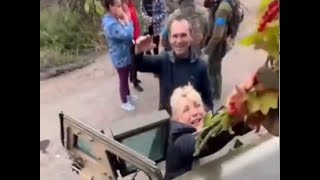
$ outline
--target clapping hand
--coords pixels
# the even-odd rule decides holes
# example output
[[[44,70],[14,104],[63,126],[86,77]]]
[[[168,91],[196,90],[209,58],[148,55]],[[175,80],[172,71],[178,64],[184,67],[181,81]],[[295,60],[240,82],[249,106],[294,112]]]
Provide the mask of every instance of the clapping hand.
[[[141,36],[136,40],[135,45],[135,54],[137,54],[147,51],[154,49],[156,46],[156,44],[154,44],[151,36],[149,35],[145,35],[147,36]]]

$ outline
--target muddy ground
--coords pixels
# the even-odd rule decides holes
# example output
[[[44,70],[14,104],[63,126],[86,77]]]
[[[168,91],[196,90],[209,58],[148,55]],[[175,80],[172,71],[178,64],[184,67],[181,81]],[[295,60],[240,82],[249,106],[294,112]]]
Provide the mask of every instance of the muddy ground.
[[[136,103],[136,111],[130,113],[126,112],[120,108],[120,100],[118,90],[118,77],[114,69],[111,64],[107,54],[98,58],[96,62],[84,68],[46,80],[40,82],[40,140],[49,139],[50,143],[47,149],[47,154],[40,153],[40,179],[45,180],[63,180],[61,179],[75,180],[80,178],[75,173],[71,172],[70,163],[60,143],[58,113],[62,111],[72,117],[80,120],[98,129],[108,128],[110,124],[122,118],[152,111],[157,110],[159,89],[157,81],[152,74],[138,74],[145,92],[139,93],[132,89],[132,92],[140,97]],[[235,85],[241,83],[261,65],[263,64],[266,54],[262,51],[256,51],[251,48],[241,47],[236,45],[232,51],[226,56],[223,62],[223,91],[221,101],[216,103],[216,106],[224,102],[227,95],[231,92]],[[251,0],[242,1],[246,8],[245,13],[245,18],[238,35],[238,40],[254,30],[256,20],[255,16],[259,1]]]

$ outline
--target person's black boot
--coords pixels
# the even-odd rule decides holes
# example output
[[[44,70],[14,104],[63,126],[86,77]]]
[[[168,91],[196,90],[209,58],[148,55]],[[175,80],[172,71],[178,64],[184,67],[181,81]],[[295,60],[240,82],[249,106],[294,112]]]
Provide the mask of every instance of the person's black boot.
[[[139,92],[143,92],[143,88],[137,83],[135,85],[134,83],[134,88]]]

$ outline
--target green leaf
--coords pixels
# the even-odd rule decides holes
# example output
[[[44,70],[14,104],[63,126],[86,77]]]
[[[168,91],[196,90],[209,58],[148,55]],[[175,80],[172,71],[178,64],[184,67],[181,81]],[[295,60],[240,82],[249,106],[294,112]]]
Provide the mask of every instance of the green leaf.
[[[90,1],[86,1],[84,5],[85,12],[88,13],[90,12]]]
[[[208,113],[207,117],[206,115],[205,117],[205,121],[204,125],[205,123],[204,127],[212,126],[216,124],[221,120],[222,116],[225,116],[223,115],[227,113],[225,111],[221,111],[216,114],[214,116],[212,113]]]
[[[257,36],[258,35],[255,34],[251,35],[241,40],[240,43],[241,45],[248,46],[252,45],[256,42]]]
[[[230,118],[229,114],[226,113],[221,120],[222,128],[223,131],[228,130],[229,126],[230,128],[231,122],[231,116]]]
[[[262,0],[262,1],[259,7],[259,11],[260,13],[264,13],[267,9],[269,5],[273,0]]]
[[[266,91],[259,95],[254,92],[252,92],[248,94],[248,98],[247,105],[249,113],[254,113],[258,111],[261,111],[265,116],[269,112],[270,108],[275,109],[278,107],[278,92],[270,91]]]
[[[213,115],[211,111],[207,113],[204,118],[204,127],[210,126],[212,124],[213,120],[213,118],[212,120]]]
[[[267,27],[265,31],[261,32],[257,32],[250,37],[252,39],[254,39],[254,49],[262,49],[264,50],[270,55],[276,59],[280,58],[279,57],[279,26],[278,19],[277,21],[272,23],[269,27]],[[250,39],[246,39],[242,40],[244,41],[243,45],[249,45],[250,41]]]
[[[214,128],[214,132],[213,130],[212,133],[209,134],[211,138],[213,138],[220,134],[223,130],[224,132],[223,126],[222,128],[222,124]]]
[[[223,110],[220,110],[217,114],[213,115],[211,112],[206,115],[204,119],[205,129],[201,133],[197,135],[196,140],[196,150],[194,154],[194,155],[198,155],[203,147],[205,146],[208,140],[209,139],[218,135],[223,131],[228,130],[229,127],[230,129],[231,122],[231,118],[224,108]]]
[[[101,1],[95,1],[96,11],[98,14],[102,16],[104,13],[104,9],[101,3]]]
[[[278,107],[278,93],[276,92],[266,92],[264,93],[260,96],[260,98],[262,103],[261,104],[261,109],[260,109],[263,114],[265,115],[269,112],[270,108],[275,109]]]
[[[249,92],[247,98],[248,96],[247,105],[247,106],[249,113],[255,113],[255,112],[260,110],[260,103],[259,105],[260,101],[259,103],[256,92]]]
[[[214,137],[220,133],[222,128],[220,123],[219,125],[218,123],[218,125],[213,127],[205,136],[202,141],[196,141],[195,150],[194,156],[200,155],[199,154],[203,148],[206,144],[209,138]],[[199,140],[201,139],[196,139]]]

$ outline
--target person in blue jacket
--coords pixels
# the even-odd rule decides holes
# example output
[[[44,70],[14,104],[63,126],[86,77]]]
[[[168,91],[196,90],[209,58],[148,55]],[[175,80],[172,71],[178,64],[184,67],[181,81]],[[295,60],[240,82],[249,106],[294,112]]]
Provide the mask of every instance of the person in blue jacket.
[[[119,88],[122,105],[120,106],[124,109],[128,111],[133,111],[135,108],[132,102],[137,97],[130,95],[129,82],[129,76],[131,60],[131,56],[130,49],[133,43],[133,35],[134,29],[129,10],[122,4],[120,0],[104,0],[103,4],[107,12],[102,21],[102,25],[106,39],[108,44],[110,57],[113,65],[117,71],[119,76],[120,87]]]

